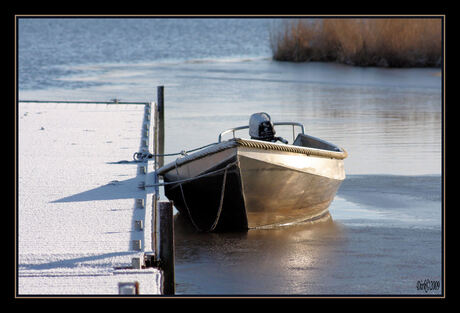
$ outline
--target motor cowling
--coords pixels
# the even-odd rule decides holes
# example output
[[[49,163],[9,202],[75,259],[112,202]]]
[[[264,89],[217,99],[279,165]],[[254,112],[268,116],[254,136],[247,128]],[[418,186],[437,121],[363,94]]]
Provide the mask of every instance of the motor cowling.
[[[267,113],[263,112],[258,112],[260,113],[255,113],[251,115],[249,123],[249,134],[251,137],[251,139],[261,140],[268,141],[273,141],[275,137],[276,132],[273,124],[270,117]]]

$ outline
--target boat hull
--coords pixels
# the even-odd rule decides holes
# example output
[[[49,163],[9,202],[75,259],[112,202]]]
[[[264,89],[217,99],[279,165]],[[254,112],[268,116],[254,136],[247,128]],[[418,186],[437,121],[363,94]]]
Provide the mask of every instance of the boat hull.
[[[245,200],[245,205],[249,228],[265,227],[273,225],[291,223],[315,219],[327,214],[328,209],[342,181],[294,169],[289,167],[266,162],[257,159],[253,159],[243,156],[239,156],[243,186],[243,192]]]
[[[238,157],[234,156],[203,172],[201,174],[212,172],[224,168],[228,166],[227,173],[220,171],[214,175],[198,178],[192,181],[181,184],[165,185],[165,196],[174,202],[174,205],[180,213],[188,218],[198,231],[215,231],[244,230],[248,229],[248,223],[246,215],[244,199],[241,182],[240,168],[235,163]],[[172,181],[176,181],[175,176],[171,181],[171,178],[167,173],[164,177],[165,182]],[[179,173],[182,168],[178,168]]]
[[[328,214],[328,208],[345,176],[343,165],[343,160],[325,157],[320,157],[285,151],[277,151],[240,146],[236,146],[203,155],[191,161],[169,166],[168,170],[160,173],[166,182],[171,184],[165,185],[165,196],[172,201],[181,214],[186,215],[199,231],[215,231],[244,230],[317,219]],[[175,184],[171,182],[194,177],[195,179]]]

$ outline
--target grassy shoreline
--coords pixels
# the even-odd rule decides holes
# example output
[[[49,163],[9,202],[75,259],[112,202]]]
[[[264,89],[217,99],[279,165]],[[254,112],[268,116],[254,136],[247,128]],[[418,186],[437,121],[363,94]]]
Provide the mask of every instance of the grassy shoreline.
[[[302,19],[285,21],[281,30],[270,32],[270,42],[274,60],[282,61],[301,62],[315,61],[336,62],[358,66],[397,67],[440,67],[442,61],[441,18],[435,18],[352,18],[328,18],[324,19]]]

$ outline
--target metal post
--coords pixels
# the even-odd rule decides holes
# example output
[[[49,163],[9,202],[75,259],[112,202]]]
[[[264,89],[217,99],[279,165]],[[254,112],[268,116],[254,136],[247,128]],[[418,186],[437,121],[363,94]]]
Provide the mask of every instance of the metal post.
[[[293,139],[293,143],[295,140],[295,132],[294,125],[292,125],[292,129]]]
[[[157,203],[159,199],[159,186],[157,185],[159,182],[159,178],[157,173],[157,169],[159,168],[158,164],[159,144],[158,138],[159,128],[159,120],[158,103],[154,103],[154,117],[153,143],[154,164],[154,170],[153,174],[155,187],[155,190],[152,196],[152,251],[154,251],[155,257],[157,259],[159,258],[158,249],[159,251],[158,244],[159,232],[158,225],[158,205]]]
[[[158,201],[159,225],[160,232],[159,233],[160,238],[158,243],[159,245],[159,250],[160,266],[163,272],[164,277],[163,284],[163,295],[175,295],[175,268],[174,264],[175,260],[174,251],[174,234],[173,211],[173,205],[171,201]]]
[[[157,100],[158,120],[155,122],[158,122],[158,128],[159,132],[158,137],[158,153],[160,154],[164,154],[164,133],[165,135],[164,126],[164,86],[158,86],[157,89]],[[164,158],[165,157],[161,156],[158,159],[158,163],[159,167],[163,166],[164,164]]]

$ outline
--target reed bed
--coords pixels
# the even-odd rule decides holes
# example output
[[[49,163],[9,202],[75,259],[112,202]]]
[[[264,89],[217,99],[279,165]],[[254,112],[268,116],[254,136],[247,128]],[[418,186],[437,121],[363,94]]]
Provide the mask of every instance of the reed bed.
[[[351,65],[362,66],[397,67],[436,67],[441,65],[442,45],[442,27],[440,18],[356,18],[328,18],[324,19],[300,19],[284,21],[281,31],[270,31],[270,40],[274,60],[299,62],[314,61],[339,62]]]

